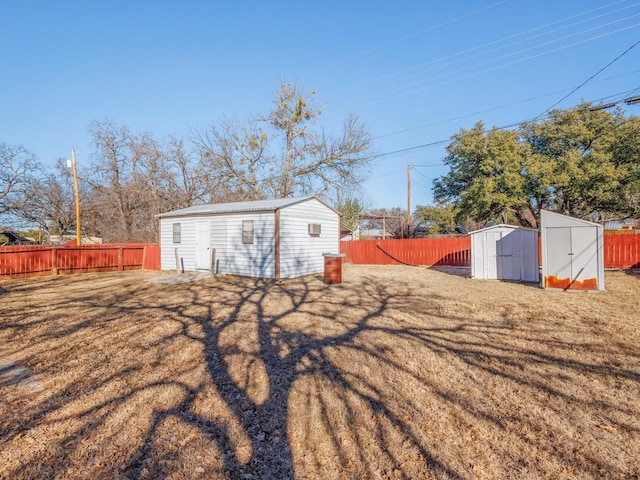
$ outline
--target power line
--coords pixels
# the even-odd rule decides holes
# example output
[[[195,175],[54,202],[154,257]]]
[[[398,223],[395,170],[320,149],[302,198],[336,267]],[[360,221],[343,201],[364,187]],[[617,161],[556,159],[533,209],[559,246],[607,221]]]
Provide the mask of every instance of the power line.
[[[407,85],[409,86],[422,84],[428,81],[453,75],[501,60],[556,43],[590,32],[597,30],[640,16],[640,12],[633,15],[593,27],[576,32],[557,38],[523,48],[517,51],[505,54],[479,62],[467,67],[433,77],[429,79]],[[456,64],[456,63],[465,62],[483,55],[483,53],[477,55],[436,67],[441,68]],[[502,49],[512,45],[512,44],[489,51],[489,52]]]
[[[377,161],[384,157],[388,157],[440,145],[451,142],[451,136],[449,138],[404,148],[364,157],[363,160]],[[533,119],[525,120],[499,127],[492,127],[490,131],[500,131],[509,129],[515,127],[520,127],[527,123],[536,121],[550,109],[544,112]],[[444,162],[412,164],[411,169],[443,166]],[[604,97],[598,100],[603,100],[614,97],[622,98],[630,92],[640,90],[640,87]],[[369,178],[371,180],[393,175],[405,171],[405,168],[399,169]],[[274,176],[257,179],[253,183],[258,184],[279,179],[281,175],[274,175]],[[619,58],[640,42],[639,41],[616,58]],[[241,180],[235,180],[235,185],[247,184]],[[430,179],[417,169],[416,171],[427,179]],[[479,135],[484,134],[484,132],[477,134]]]
[[[482,49],[486,47],[502,43],[503,42],[536,31],[582,16],[601,10],[620,3],[623,3],[627,0],[619,0],[609,4],[558,20],[515,34],[468,49],[434,60],[412,67],[395,72],[373,79],[369,82],[354,86],[359,87],[405,73],[431,64],[440,62]],[[637,5],[637,3],[625,8],[630,8]],[[620,10],[615,10],[614,13]],[[600,18],[598,16],[594,18]],[[586,20],[592,20],[592,18]]]
[[[594,78],[603,71],[605,70],[625,55],[640,43],[640,40],[636,42],[615,58],[606,65],[600,69],[581,84],[573,89],[573,90],[552,105],[533,119],[535,121],[540,117],[548,112],[564,100],[570,96]]]
[[[428,72],[471,60],[480,57],[489,53],[497,51],[555,33],[575,26],[584,23],[624,10],[640,5],[637,3],[632,5],[628,6],[567,25],[555,29],[513,42],[498,46],[491,49],[458,59],[448,63],[441,64],[420,72],[415,72],[403,77],[405,78],[423,74]],[[532,50],[595,30],[610,26],[638,16],[640,14],[635,14],[623,18],[619,18],[613,21],[592,27],[557,38],[543,42],[537,44],[508,54],[496,57],[452,73],[466,70],[521,53]],[[417,67],[404,70],[416,70],[433,63],[437,63],[442,60],[435,60],[437,61],[428,62]],[[490,42],[489,45],[501,42]],[[514,37],[520,36],[516,34]]]
[[[439,145],[446,143],[451,141],[451,138],[441,140],[414,146],[374,155],[370,159],[374,160],[391,155],[408,152]],[[520,126],[532,120],[527,120],[519,122],[500,127],[492,127],[491,130],[503,130],[518,126]],[[420,166],[427,166],[425,165],[417,165]]]
[[[391,41],[349,56],[347,59],[351,59],[358,56],[373,52],[386,47],[423,34],[435,30],[439,28],[456,22],[465,18],[469,17],[498,6],[509,2],[511,0],[502,0],[502,1],[495,3],[469,13],[445,21],[424,29],[401,37]]]
[[[467,118],[513,106],[543,98],[567,91],[567,89],[560,90],[503,105],[480,111],[435,122],[390,133],[377,136],[373,139],[378,139],[385,138],[423,129]],[[621,99],[629,95],[638,90],[637,88],[614,94],[596,99],[594,99],[591,103],[601,102],[610,98],[618,97]]]
[[[423,91],[457,82],[469,78],[474,77],[492,71],[520,63],[553,53],[605,37],[640,26],[640,23],[632,25],[586,39],[566,45],[532,55],[485,69],[480,71],[457,77],[453,79],[424,87],[416,89],[393,96],[387,96],[381,99],[360,106],[367,107],[415,94]]]
[[[501,109],[542,98],[548,97],[567,90],[567,89],[561,90],[515,102],[468,114],[451,118],[444,120],[409,128],[395,132],[390,133],[377,136],[375,139],[379,139],[393,136],[414,131],[447,123],[458,120],[460,120],[471,117]]]
[[[441,160],[440,162],[434,163],[412,164],[412,168],[420,168],[435,167],[444,165],[444,164]]]
[[[430,177],[429,177],[423,173],[419,170],[415,170],[415,172],[422,176],[424,178],[429,181],[431,181],[434,179]],[[412,170],[414,166],[415,165],[412,165]]]

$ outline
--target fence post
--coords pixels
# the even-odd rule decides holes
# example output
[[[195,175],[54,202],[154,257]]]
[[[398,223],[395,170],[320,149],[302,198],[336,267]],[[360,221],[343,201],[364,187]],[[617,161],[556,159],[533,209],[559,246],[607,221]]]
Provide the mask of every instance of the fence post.
[[[124,269],[123,249],[121,246],[119,249],[118,247],[118,271],[123,271]]]
[[[58,258],[57,247],[52,247],[52,274],[54,275],[58,275]]]
[[[211,277],[214,277],[216,272],[216,250],[215,248],[211,250]]]

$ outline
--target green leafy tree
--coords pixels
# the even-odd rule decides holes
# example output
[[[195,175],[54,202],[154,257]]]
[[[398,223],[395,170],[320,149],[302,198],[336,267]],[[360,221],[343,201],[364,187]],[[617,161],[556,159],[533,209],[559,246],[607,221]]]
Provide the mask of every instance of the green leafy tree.
[[[611,144],[612,160],[618,173],[619,185],[610,199],[608,204],[603,205],[603,210],[610,212],[618,212],[619,216],[627,216],[636,217],[640,216],[640,118],[634,116],[629,118],[614,131],[614,138]]]
[[[347,197],[336,205],[336,209],[342,214],[341,223],[347,228],[352,231],[356,231],[360,228],[361,220],[361,216],[364,210],[364,205],[362,201],[354,197]]]
[[[524,125],[521,132],[523,139],[531,148],[531,156],[524,164],[523,176],[528,180],[525,192],[529,198],[529,205],[538,219],[540,208],[548,208],[579,217],[586,217],[592,212],[610,205],[620,184],[622,170],[616,168],[612,153],[612,144],[615,137],[615,130],[625,122],[621,112],[591,111],[588,104],[581,104],[572,109],[552,111],[548,119]]]
[[[522,173],[524,164],[531,154],[528,146],[520,141],[517,132],[494,129],[487,131],[483,123],[479,121],[472,130],[463,130],[454,136],[452,141],[448,146],[444,163],[450,167],[450,173],[434,181],[434,197],[436,201],[455,205],[458,220],[468,217],[484,221],[497,219],[503,221],[515,218],[522,224],[531,225],[531,219],[526,214],[527,204],[526,183]]]
[[[591,110],[591,104],[583,103],[572,109],[552,111],[547,119],[523,125],[518,131],[486,130],[481,121],[472,129],[455,134],[447,149],[445,164],[449,166],[449,173],[434,181],[434,197],[436,201],[453,203],[457,213],[457,222],[466,217],[478,221],[516,222],[528,226],[537,226],[541,208],[548,209],[584,218],[596,211],[605,219],[637,214],[640,203],[640,124],[637,117],[625,118],[621,110],[613,111]]]
[[[455,209],[452,204],[445,205],[417,206],[414,212],[414,217],[420,222],[418,228],[426,234],[437,234],[450,233],[454,232],[457,226]]]

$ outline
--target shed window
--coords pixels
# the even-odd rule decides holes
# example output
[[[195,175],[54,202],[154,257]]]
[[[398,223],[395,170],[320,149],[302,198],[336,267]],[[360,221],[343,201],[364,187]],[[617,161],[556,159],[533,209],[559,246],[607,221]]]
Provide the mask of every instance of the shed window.
[[[173,243],[181,243],[181,224],[179,223],[174,223],[173,226]]]
[[[254,229],[253,220],[243,220],[242,225],[242,240],[243,244],[254,244]]]
[[[321,233],[321,224],[313,223],[312,224],[308,224],[308,232],[310,236],[319,236]]]

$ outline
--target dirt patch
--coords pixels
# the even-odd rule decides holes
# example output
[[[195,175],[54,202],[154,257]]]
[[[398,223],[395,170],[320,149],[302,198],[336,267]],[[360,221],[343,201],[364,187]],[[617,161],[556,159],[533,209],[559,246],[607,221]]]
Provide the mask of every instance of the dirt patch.
[[[636,307],[640,292],[640,277],[617,272],[606,272],[607,292],[597,294],[542,290],[530,285],[475,280],[426,268],[382,266],[345,266],[342,285],[327,286],[314,277],[280,282],[221,277],[174,285],[144,282],[157,274],[137,271],[1,281],[0,340],[5,358],[44,388],[34,390],[27,380],[0,383],[0,478],[257,478],[638,478],[640,451],[640,316]]]

